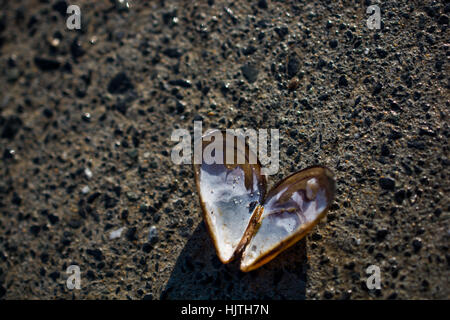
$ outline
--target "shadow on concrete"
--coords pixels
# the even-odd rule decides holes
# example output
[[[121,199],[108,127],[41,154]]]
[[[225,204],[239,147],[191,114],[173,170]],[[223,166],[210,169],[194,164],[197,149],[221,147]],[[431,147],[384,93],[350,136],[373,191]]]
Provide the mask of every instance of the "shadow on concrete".
[[[198,226],[180,254],[168,282],[161,295],[160,299],[244,299],[305,299],[307,261],[305,238],[282,253],[272,261],[258,269],[245,274],[239,270],[239,261],[234,261],[226,265],[222,264],[216,255],[212,241],[207,232],[204,222],[201,222]]]

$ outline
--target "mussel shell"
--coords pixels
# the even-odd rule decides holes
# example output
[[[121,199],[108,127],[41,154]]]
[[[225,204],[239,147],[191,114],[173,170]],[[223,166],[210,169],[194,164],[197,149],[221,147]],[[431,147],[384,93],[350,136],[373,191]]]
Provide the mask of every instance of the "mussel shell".
[[[222,159],[221,163],[206,164],[203,156],[201,164],[194,164],[195,177],[204,219],[209,232],[215,246],[218,257],[224,263],[228,263],[241,251],[253,232],[261,212],[259,207],[266,190],[266,181],[265,176],[261,175],[261,167],[258,161],[253,164],[249,163],[252,155],[256,159],[258,159],[242,138],[233,135],[234,142],[233,146],[226,142],[226,135],[224,131],[214,130],[202,136],[202,151],[215,140],[205,141],[220,133],[223,141],[223,152],[216,155]],[[226,164],[226,156],[229,152],[233,152],[235,156],[244,153],[245,157],[244,163],[238,165],[235,160],[233,164]],[[237,144],[239,138],[243,144]]]
[[[241,271],[249,271],[255,269],[270,261],[283,251],[294,244],[306,235],[319,221],[326,213],[333,201],[335,193],[335,184],[332,172],[325,167],[315,166],[295,173],[281,181],[269,191],[263,202],[263,211],[254,234],[243,251],[241,262]]]

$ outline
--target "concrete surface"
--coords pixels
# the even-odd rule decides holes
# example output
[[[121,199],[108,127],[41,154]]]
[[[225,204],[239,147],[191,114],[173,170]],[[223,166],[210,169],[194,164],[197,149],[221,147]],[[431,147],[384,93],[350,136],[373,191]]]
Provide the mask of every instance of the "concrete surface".
[[[119,1],[76,1],[82,10],[81,30],[66,29],[66,1],[1,1],[0,15],[0,252],[0,299],[239,299],[256,298],[279,299],[450,299],[449,270],[449,88],[449,1],[154,1],[132,1],[130,8]],[[337,176],[337,198],[326,218],[304,239],[258,271],[242,274],[236,263],[221,265],[203,225],[191,165],[175,166],[170,159],[172,131],[177,128],[193,129],[193,120],[203,120],[203,128],[279,128],[281,136],[279,173],[269,178],[269,186],[290,173],[314,164],[327,165]],[[380,5],[382,18],[382,30],[368,30],[366,8],[371,4]],[[66,268],[74,263],[81,269],[81,289],[70,291],[66,286]],[[381,271],[381,290],[367,290],[366,267],[377,264]]]

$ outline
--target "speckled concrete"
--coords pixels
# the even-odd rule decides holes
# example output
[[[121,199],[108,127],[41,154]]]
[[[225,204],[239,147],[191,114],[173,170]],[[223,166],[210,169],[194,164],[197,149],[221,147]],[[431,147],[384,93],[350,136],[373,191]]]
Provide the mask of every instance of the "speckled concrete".
[[[374,1],[382,8],[382,30],[369,30],[366,25],[368,1],[188,1],[133,1],[129,10],[114,1],[76,1],[82,12],[82,31],[66,29],[66,1],[0,1],[0,157],[0,299],[179,299],[257,298],[280,299],[409,299],[450,298],[449,273],[449,110],[448,21],[450,5],[444,1]],[[170,159],[172,131],[177,128],[193,129],[193,120],[203,120],[203,128],[279,128],[281,136],[280,173],[269,178],[269,186],[296,170],[319,163],[329,167],[336,173],[337,197],[331,211],[312,233],[270,263],[251,273],[241,273],[236,262],[222,266],[203,225],[191,167],[174,165]],[[81,267],[81,290],[66,289],[66,268],[73,263]],[[365,269],[373,264],[381,267],[381,290],[367,290]],[[110,233],[123,227],[120,237],[110,240]]]

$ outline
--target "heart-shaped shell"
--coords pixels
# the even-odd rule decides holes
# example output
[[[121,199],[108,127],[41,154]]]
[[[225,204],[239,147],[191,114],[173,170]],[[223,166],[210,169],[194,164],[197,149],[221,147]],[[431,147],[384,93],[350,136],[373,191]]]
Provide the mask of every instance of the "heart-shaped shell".
[[[319,166],[311,167],[293,174],[275,185],[266,196],[266,179],[261,173],[261,167],[258,161],[250,160],[257,159],[255,154],[241,138],[233,136],[231,144],[225,132],[215,130],[202,137],[202,150],[210,155],[209,160],[194,165],[195,176],[205,222],[214,244],[219,258],[223,263],[227,263],[241,253],[241,271],[249,271],[255,269],[270,261],[283,251],[305,236],[325,214],[334,199],[335,185],[332,172],[325,167]],[[226,163],[230,158],[232,163]],[[241,162],[237,161],[241,155]]]

